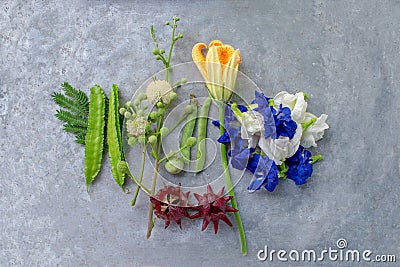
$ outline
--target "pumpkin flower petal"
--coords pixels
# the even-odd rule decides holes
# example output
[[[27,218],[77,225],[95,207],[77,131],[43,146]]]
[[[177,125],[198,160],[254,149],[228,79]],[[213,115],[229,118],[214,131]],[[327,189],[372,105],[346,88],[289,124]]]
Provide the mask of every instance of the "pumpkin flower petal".
[[[217,46],[221,46],[224,44],[219,40],[214,40],[210,42],[208,47]]]
[[[206,82],[210,94],[212,98],[225,102],[229,100],[231,96],[235,86],[237,75],[238,67],[241,61],[241,58],[239,50],[235,50],[232,46],[225,44],[218,40],[215,40],[209,43],[207,55],[204,57],[202,50],[208,47],[203,43],[199,43],[194,46],[192,50],[192,58]]]
[[[229,99],[235,86],[237,75],[238,67],[241,61],[240,53],[237,49],[230,58],[227,66],[223,74],[223,80],[225,85],[225,89],[228,91],[226,95],[227,99]]]
[[[199,43],[195,45],[192,50],[192,58],[200,72],[204,79],[207,80],[207,73],[205,65],[206,58],[204,56],[202,52],[202,50],[207,48],[207,46],[203,43]]]
[[[221,73],[222,75],[221,64],[219,63],[218,48],[214,46],[209,48],[206,59],[206,68],[208,75],[208,85],[210,90],[214,97],[216,97],[220,100],[221,95],[219,91],[219,88],[222,84]]]

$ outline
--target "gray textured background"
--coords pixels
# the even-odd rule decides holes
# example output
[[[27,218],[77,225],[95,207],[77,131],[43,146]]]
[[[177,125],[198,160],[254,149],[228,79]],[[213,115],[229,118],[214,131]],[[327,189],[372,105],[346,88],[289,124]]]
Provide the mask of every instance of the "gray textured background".
[[[154,1],[150,3],[123,1],[0,1],[0,178],[0,266],[239,266],[265,266],[272,263],[258,261],[255,253],[266,245],[275,249],[321,249],[334,246],[338,237],[346,238],[351,249],[370,249],[377,253],[395,254],[400,261],[399,162],[400,43],[400,1],[311,1],[203,1],[195,3],[180,1]],[[298,188],[290,181],[284,181],[274,193],[260,192],[248,196],[243,183],[236,188],[248,240],[248,256],[241,257],[236,229],[221,225],[218,236],[210,229],[201,233],[201,221],[184,221],[182,231],[173,225],[166,230],[159,220],[150,241],[144,240],[148,202],[143,194],[134,210],[128,205],[132,195],[123,195],[112,179],[107,161],[99,178],[93,185],[90,194],[85,193],[83,170],[83,148],[72,141],[71,136],[61,131],[61,125],[52,115],[56,108],[49,96],[64,80],[85,90],[98,82],[108,92],[113,82],[120,84],[122,99],[128,100],[137,86],[161,68],[151,54],[148,27],[154,22],[159,33],[165,20],[175,14],[181,16],[180,30],[186,37],[176,45],[175,63],[191,61],[191,46],[197,42],[206,42],[218,38],[240,48],[244,60],[241,67],[265,92],[284,90],[292,92],[303,90],[312,96],[309,107],[313,113],[328,113],[330,128],[316,151],[324,154],[324,161],[315,166],[314,174],[305,187]],[[326,260],[325,265],[337,264]]]

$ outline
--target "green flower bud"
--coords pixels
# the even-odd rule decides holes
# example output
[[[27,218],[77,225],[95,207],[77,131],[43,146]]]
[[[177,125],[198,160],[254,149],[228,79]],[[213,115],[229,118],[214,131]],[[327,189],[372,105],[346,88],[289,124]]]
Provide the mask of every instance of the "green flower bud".
[[[132,146],[132,147],[136,145],[137,141],[138,141],[137,138],[133,137],[130,137],[128,140],[128,145]]]
[[[137,100],[138,98],[141,102],[142,101],[147,99],[147,95],[145,93],[141,93],[137,96]]]
[[[148,139],[148,143],[151,143],[149,144],[154,145],[157,141],[157,137],[153,135],[151,135]]]
[[[134,101],[134,105],[137,106],[139,106],[141,101],[139,99],[135,99]]]
[[[155,120],[158,118],[158,113],[154,111],[153,111],[149,114],[149,118],[154,121]]]
[[[180,82],[182,83],[180,84],[184,84],[187,83],[187,79],[186,78],[182,78]]]
[[[178,37],[181,39],[184,37],[183,34],[179,34]]]
[[[145,132],[146,132],[150,131],[151,127],[151,125],[150,124],[146,124],[145,128]]]
[[[156,58],[156,60],[161,60],[163,58],[159,55],[157,55]]]
[[[170,95],[170,102],[172,102],[172,101],[177,99],[177,95],[178,97],[177,93],[173,92],[171,92]]]
[[[165,25],[170,25],[170,23],[171,22],[167,21],[166,20]]]
[[[123,115],[125,114],[126,110],[125,108],[120,108],[119,111],[120,114]]]
[[[187,145],[191,147],[195,145],[196,145],[197,141],[198,140],[194,137],[189,137],[187,140]]]
[[[165,169],[170,173],[173,174],[177,174],[181,172],[184,166],[184,162],[182,158],[178,157],[174,157],[170,159],[169,159],[165,165]]]
[[[165,52],[164,48],[163,50],[162,48],[160,51],[160,54],[164,54]]]
[[[119,161],[117,167],[119,173],[124,174],[129,172],[129,168],[127,162],[123,161]]]
[[[132,106],[132,102],[130,101],[129,101],[125,103],[124,107],[127,108],[131,106]]]
[[[180,18],[176,16],[173,17],[174,21],[178,22],[179,20],[180,22]]]
[[[131,113],[128,111],[127,110],[124,114],[125,117],[128,118],[132,118],[132,113]]]
[[[165,105],[161,102],[158,102],[156,106],[158,107],[156,108],[163,108],[164,106]]]
[[[159,116],[164,116],[166,112],[165,108],[159,108],[157,112]]]
[[[177,36],[176,36],[174,37],[174,41],[176,41],[180,38]]]
[[[152,52],[154,55],[158,55],[160,53],[159,49],[155,48],[152,50]]]
[[[168,134],[169,133],[169,129],[166,127],[162,127],[160,130],[161,137],[162,136],[164,136]]]
[[[187,105],[185,108],[185,113],[188,114],[192,113],[194,109],[192,106],[193,105]]]
[[[138,137],[138,141],[140,144],[144,144],[146,141],[146,136],[144,135],[142,135]]]

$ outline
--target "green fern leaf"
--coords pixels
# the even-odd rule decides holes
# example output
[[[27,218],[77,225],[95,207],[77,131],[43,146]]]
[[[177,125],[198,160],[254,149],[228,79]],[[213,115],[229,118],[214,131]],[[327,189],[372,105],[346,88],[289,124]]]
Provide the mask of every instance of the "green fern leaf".
[[[60,93],[58,93],[54,92],[51,96],[54,102],[60,106],[72,112],[86,116],[87,116],[87,114],[85,110],[80,106],[80,104],[73,100]]]
[[[87,95],[82,91],[78,89],[73,88],[69,83],[65,82],[61,85],[61,86],[65,92],[65,94],[73,99],[75,103],[77,103],[86,114],[87,115],[89,111],[89,99]]]
[[[65,131],[77,134],[86,134],[87,130],[87,128],[81,127],[74,125],[69,124],[65,124],[64,127],[64,129]]]
[[[79,144],[85,145],[85,135],[81,134],[83,135],[76,135],[76,137],[75,142]]]
[[[57,110],[55,116],[60,120],[69,124],[85,128],[87,128],[87,119],[83,117],[80,115],[74,114],[68,111],[64,110],[60,109],[62,110]]]

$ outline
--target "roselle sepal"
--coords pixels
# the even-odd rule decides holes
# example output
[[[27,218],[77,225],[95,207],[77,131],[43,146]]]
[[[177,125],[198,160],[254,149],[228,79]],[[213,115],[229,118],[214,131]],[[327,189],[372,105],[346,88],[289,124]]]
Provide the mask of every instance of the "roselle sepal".
[[[215,234],[218,232],[219,219],[220,220],[224,221],[227,225],[232,226],[232,224],[226,215],[226,212],[236,212],[238,210],[226,204],[232,199],[232,196],[227,196],[223,197],[224,191],[224,186],[216,195],[213,191],[209,184],[207,188],[207,193],[201,195],[194,193],[195,198],[198,200],[198,206],[192,208],[198,211],[190,217],[191,219],[198,218],[203,218],[202,232],[206,229],[210,222],[213,222]]]
[[[165,222],[165,229],[169,226],[171,221],[175,222],[181,229],[181,219],[185,217],[190,218],[189,212],[188,199],[190,192],[183,193],[180,186],[175,187],[171,186],[165,186],[163,189],[159,190],[155,196],[150,196],[150,200],[154,207],[154,212],[157,217],[163,219]]]

